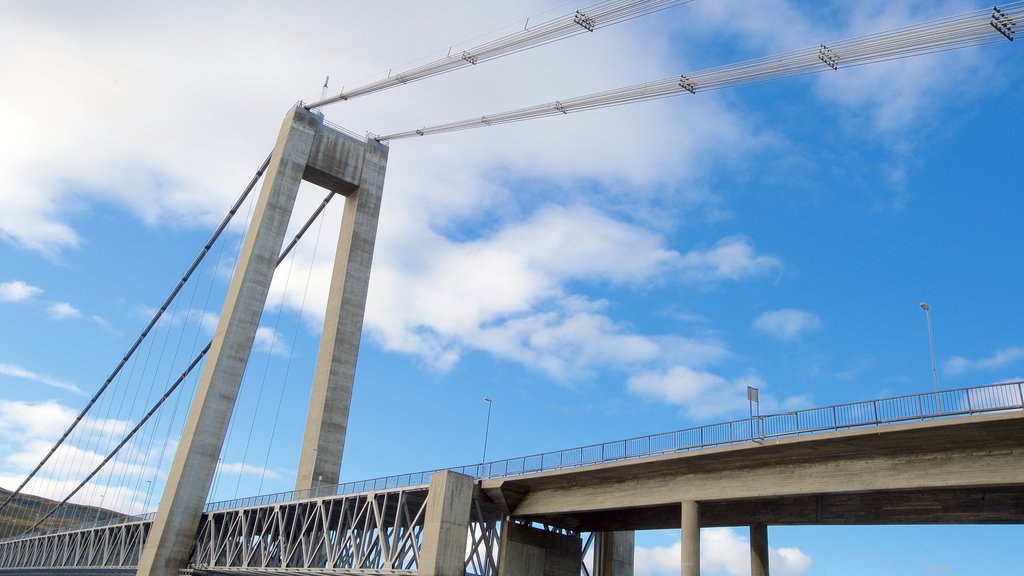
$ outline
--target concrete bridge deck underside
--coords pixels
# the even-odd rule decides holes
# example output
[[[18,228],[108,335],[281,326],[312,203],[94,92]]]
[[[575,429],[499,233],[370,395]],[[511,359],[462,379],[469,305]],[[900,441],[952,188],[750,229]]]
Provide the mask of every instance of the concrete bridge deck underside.
[[[582,531],[602,531],[680,528],[680,501],[700,502],[699,526],[869,524],[1024,523],[1024,413],[1015,412],[946,419],[775,440],[549,473],[482,482],[482,490],[510,516]]]

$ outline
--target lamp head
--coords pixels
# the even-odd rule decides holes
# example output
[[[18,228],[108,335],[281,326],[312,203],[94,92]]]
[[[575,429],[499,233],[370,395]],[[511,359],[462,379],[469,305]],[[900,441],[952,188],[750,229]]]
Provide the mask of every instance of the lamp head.
[[[926,312],[930,310],[930,305],[926,302],[922,301],[920,304],[920,308]]]

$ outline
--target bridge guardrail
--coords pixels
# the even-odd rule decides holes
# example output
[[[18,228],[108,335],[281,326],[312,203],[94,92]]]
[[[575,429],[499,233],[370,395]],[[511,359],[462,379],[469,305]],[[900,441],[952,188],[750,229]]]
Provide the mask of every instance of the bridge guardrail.
[[[955,389],[843,404],[761,416],[610,442],[502,460],[325,486],[303,491],[287,492],[209,503],[206,512],[243,507],[273,504],[320,497],[426,485],[435,472],[449,470],[473,476],[479,479],[494,479],[723,446],[776,438],[883,425],[1020,409],[1024,409],[1024,380],[975,387]]]
[[[557,451],[495,461],[318,487],[310,490],[285,492],[207,503],[205,512],[269,505],[328,496],[352,494],[428,485],[433,473],[448,470],[473,476],[479,479],[494,479],[605,463],[772,439],[848,429],[1013,410],[1024,410],[1024,380],[1003,383],[850,403],[761,416]],[[111,524],[151,520],[155,513],[103,521],[91,526],[77,526],[59,531],[77,530]]]

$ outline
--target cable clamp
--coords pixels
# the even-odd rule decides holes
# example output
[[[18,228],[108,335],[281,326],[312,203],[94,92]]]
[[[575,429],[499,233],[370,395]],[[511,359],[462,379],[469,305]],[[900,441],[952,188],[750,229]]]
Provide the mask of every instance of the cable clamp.
[[[559,101],[555,101],[554,106],[555,110],[556,110],[563,113],[563,114],[567,114],[568,112],[565,106]]]
[[[480,122],[484,124],[489,126],[493,124],[492,123],[487,117],[488,116],[481,116]]]
[[[577,10],[574,17],[574,22],[587,30],[593,32],[596,26],[596,22],[595,19],[578,10]]]
[[[394,76],[394,80],[400,83],[400,84],[404,84],[409,82],[409,78],[403,75],[399,74],[398,74]]]
[[[680,75],[679,86],[692,94],[696,94],[696,88],[697,86],[696,82],[684,75]]]
[[[1015,20],[995,6],[993,10],[992,18],[990,22],[991,26],[1009,41],[1013,41],[1017,24]]]
[[[416,128],[415,133],[421,136],[425,136],[424,131],[423,129],[417,129]]]
[[[834,70],[838,70],[838,64],[839,56],[834,51],[821,43],[818,55],[819,60],[820,60]]]
[[[466,61],[473,65],[477,64],[478,57],[474,55],[467,51],[462,51],[461,58]]]

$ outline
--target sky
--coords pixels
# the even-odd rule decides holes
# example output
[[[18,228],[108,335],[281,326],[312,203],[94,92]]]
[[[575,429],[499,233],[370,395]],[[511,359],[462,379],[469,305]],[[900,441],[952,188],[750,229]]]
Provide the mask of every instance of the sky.
[[[1009,43],[517,124],[392,142],[342,476],[353,480],[474,463],[481,460],[489,396],[492,400],[486,458],[513,457],[746,417],[746,386],[759,387],[762,414],[933,390],[927,320],[919,304],[930,303],[938,383],[946,389],[1024,378],[1019,219],[1024,210],[1018,137],[1024,121],[1024,51]],[[100,386],[193,259],[270,149],[285,113],[298,101],[351,87],[579,7],[585,2],[449,0],[442,9],[417,2],[184,2],[155,4],[103,0],[95,2],[4,3],[0,11],[0,409],[0,487],[18,484]],[[325,109],[327,119],[359,134],[395,132],[640,83],[987,7],[968,1],[890,1],[697,0],[645,18]],[[292,489],[340,207],[334,202],[275,278],[212,497],[217,500]],[[771,528],[773,573],[788,575],[1009,573],[1022,526]],[[143,346],[147,364],[128,364],[134,378],[168,382],[211,334],[241,236],[242,220],[232,226],[185,293],[193,309],[175,308],[157,330],[163,343]],[[133,448],[137,494],[118,505],[136,512],[155,504],[174,442],[151,439]],[[748,574],[745,530],[703,530],[703,574]],[[638,535],[638,575],[678,574],[678,533]],[[131,426],[112,403],[87,423],[97,447]],[[293,231],[320,201],[325,192],[309,184],[300,191]],[[160,394],[125,378],[135,412]],[[111,505],[100,487],[79,501]],[[80,461],[93,462],[97,454],[83,447]],[[188,401],[173,398],[178,416]]]

